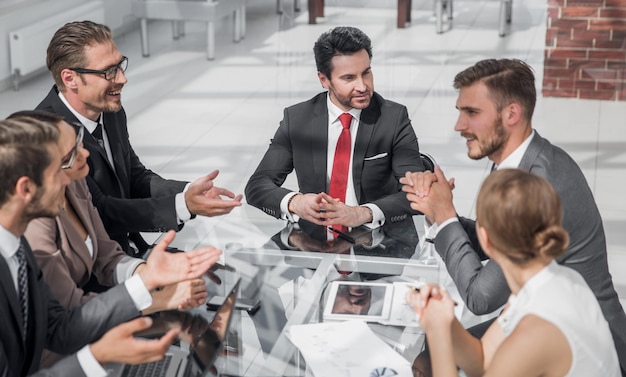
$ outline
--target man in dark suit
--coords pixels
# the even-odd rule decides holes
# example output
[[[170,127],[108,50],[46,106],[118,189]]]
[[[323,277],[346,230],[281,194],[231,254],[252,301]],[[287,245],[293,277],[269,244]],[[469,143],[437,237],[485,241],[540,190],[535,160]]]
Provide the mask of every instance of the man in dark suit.
[[[611,329],[623,373],[626,369],[626,316],[617,296],[608,268],[606,243],[602,220],[591,191],[578,165],[567,153],[539,135],[532,127],[531,122],[536,100],[535,79],[531,68],[522,61],[505,59],[498,60],[491,59],[478,62],[455,77],[454,86],[459,92],[456,106],[460,113],[455,129],[467,140],[468,156],[473,159],[489,158],[497,169],[508,168],[519,168],[546,178],[555,188],[560,197],[563,208],[563,227],[569,232],[570,242],[567,252],[556,261],[574,269],[582,275],[595,294]],[[505,304],[510,294],[502,271],[496,263],[490,260],[483,265],[481,261],[487,259],[477,240],[475,221],[457,216],[452,200],[453,180],[448,181],[439,168],[433,173],[411,173],[401,180],[414,209],[422,211],[432,223],[437,224],[435,245],[467,306],[473,312],[480,315],[492,312]]]
[[[141,255],[148,247],[138,232],[179,230],[185,222],[196,215],[213,216],[227,214],[236,206],[240,206],[241,195],[235,196],[231,191],[212,185],[218,174],[217,170],[191,183],[165,179],[145,167],[135,153],[130,143],[125,112],[121,104],[121,91],[127,80],[125,75],[128,59],[121,55],[114,42],[109,27],[88,21],[69,23],[60,28],[52,38],[47,51],[47,65],[56,83],[37,108],[62,115],[69,124],[82,123],[89,132],[84,139],[84,146],[91,153],[88,161],[90,170],[87,182],[95,205],[111,238],[119,243],[126,252],[133,256]]]
[[[37,121],[2,120],[0,124],[0,319],[0,377],[32,375],[61,376],[105,375],[102,365],[111,362],[138,363],[161,359],[178,331],[170,331],[160,339],[147,341],[134,338],[133,333],[148,328],[151,320],[143,318],[136,319],[152,302],[150,291],[160,286],[200,276],[219,258],[220,251],[208,248],[186,253],[167,253],[164,248],[174,239],[174,232],[168,233],[166,241],[155,247],[143,270],[123,284],[115,287],[72,311],[66,311],[52,295],[35,260],[31,250],[23,234],[30,220],[42,216],[56,216],[63,202],[64,190],[69,181],[62,168],[62,157],[57,145],[58,131],[53,125]],[[63,354],[74,353],[48,370],[37,371],[44,347]]]
[[[314,46],[314,51],[320,83],[328,90],[308,100],[285,109],[283,119],[265,155],[246,186],[245,192],[248,203],[275,217],[296,221],[301,218],[318,225],[338,225],[350,227],[365,225],[374,228],[384,223],[401,221],[414,214],[405,196],[401,191],[398,179],[408,171],[423,171],[417,140],[405,107],[385,99],[374,91],[371,64],[371,41],[361,30],[351,27],[338,27],[321,35]],[[300,192],[295,192],[281,187],[287,177],[295,168]]]

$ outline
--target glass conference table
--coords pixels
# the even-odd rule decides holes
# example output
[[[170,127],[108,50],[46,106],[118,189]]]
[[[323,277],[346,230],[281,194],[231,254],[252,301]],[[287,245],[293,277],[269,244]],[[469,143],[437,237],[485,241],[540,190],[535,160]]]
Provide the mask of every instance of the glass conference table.
[[[313,376],[305,361],[287,335],[289,328],[294,325],[322,322],[322,314],[328,284],[333,280],[432,282],[446,287],[457,302],[462,302],[441,261],[435,253],[424,248],[419,236],[423,231],[423,216],[415,216],[401,223],[389,224],[372,232],[351,233],[352,237],[331,238],[324,228],[309,223],[291,224],[268,216],[245,204],[228,215],[218,218],[198,218],[186,224],[171,245],[182,250],[190,250],[202,246],[214,246],[224,251],[221,262],[234,268],[235,272],[217,269],[211,279],[207,278],[210,303],[219,305],[236,280],[241,278],[240,303],[258,305],[249,311],[237,309],[231,323],[224,351],[214,365],[221,376]],[[367,323],[373,332],[411,363],[424,346],[424,333],[417,327],[388,326],[376,323]],[[467,327],[483,320],[462,308],[462,321]],[[193,310],[209,317],[215,314],[204,305]]]

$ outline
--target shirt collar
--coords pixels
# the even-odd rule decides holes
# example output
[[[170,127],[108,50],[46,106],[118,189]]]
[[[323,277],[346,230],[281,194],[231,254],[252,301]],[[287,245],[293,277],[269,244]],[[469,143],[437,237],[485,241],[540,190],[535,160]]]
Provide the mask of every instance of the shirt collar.
[[[0,253],[5,259],[9,259],[13,257],[19,247],[20,242],[20,238],[15,236],[14,234],[10,232],[6,229],[0,225]]]
[[[332,102],[330,98],[330,94],[327,92],[327,105],[330,123],[330,124],[334,124],[335,122],[339,122],[339,116],[346,112],[341,109]],[[360,119],[360,115],[363,110],[359,109],[352,108],[347,112],[352,115],[354,119]]]
[[[558,269],[557,262],[553,260],[547,264],[547,265],[528,280],[526,282],[520,290],[517,295],[511,294],[511,297],[515,303],[515,301],[526,301],[528,297],[532,297],[534,292],[535,292],[543,287],[546,281],[550,279],[558,273]]]
[[[512,168],[518,168],[525,153],[528,148],[531,141],[535,133],[534,128],[530,135],[508,156],[498,165],[497,164],[497,169]]]
[[[73,114],[79,121],[79,122],[83,124],[88,132],[91,133],[94,131],[98,123],[94,121],[87,118],[76,111],[69,103],[60,90],[58,93],[60,99]],[[102,116],[101,114],[99,120]]]

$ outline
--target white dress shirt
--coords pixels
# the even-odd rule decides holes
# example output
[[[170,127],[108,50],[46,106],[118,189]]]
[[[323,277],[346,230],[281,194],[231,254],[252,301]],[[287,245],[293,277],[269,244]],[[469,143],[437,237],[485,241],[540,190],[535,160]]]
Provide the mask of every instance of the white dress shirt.
[[[327,183],[330,182],[331,178],[337,142],[343,129],[340,121],[339,116],[345,112],[335,105],[330,99],[330,95],[327,95],[328,121],[328,137],[327,160]],[[352,108],[348,113],[352,114],[352,119],[350,127],[351,141],[352,148],[351,149],[345,204],[354,207],[359,206],[354,185],[353,174],[353,163],[354,147],[358,131],[360,117],[362,110]],[[375,204],[368,203],[361,205],[370,208],[373,218],[372,222],[363,224],[370,228],[376,228],[381,226],[385,223],[385,218],[381,209]],[[281,201],[280,206],[282,214],[282,218],[296,223],[300,217],[289,212],[288,207],[289,200],[298,192],[291,192],[284,197]]]

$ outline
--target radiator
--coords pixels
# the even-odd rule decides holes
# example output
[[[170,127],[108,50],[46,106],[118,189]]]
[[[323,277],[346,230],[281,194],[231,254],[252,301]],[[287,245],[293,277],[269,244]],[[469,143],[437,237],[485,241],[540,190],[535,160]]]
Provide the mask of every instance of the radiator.
[[[43,68],[46,66],[46,51],[49,43],[53,35],[60,27],[69,22],[75,21],[90,20],[99,23],[104,23],[104,9],[102,1],[95,1],[77,5],[68,10],[59,10],[57,14],[54,14],[25,27],[9,32],[10,67],[12,75],[14,89],[19,90],[20,78]]]

